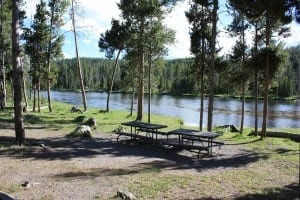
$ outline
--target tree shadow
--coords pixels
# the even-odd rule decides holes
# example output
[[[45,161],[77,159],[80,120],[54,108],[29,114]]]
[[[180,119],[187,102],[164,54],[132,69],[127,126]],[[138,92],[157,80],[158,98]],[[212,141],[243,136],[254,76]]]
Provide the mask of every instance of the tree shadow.
[[[234,198],[237,200],[264,200],[268,199],[289,200],[296,200],[300,198],[300,188],[298,184],[296,183],[280,188],[268,188],[264,189],[262,193],[258,194],[247,194]]]
[[[66,178],[69,179],[79,179],[77,178],[84,179],[94,179],[98,177],[115,176],[119,176],[142,173],[153,172],[159,173],[161,171],[151,168],[151,166],[145,165],[140,165],[139,167],[135,167],[133,166],[129,168],[96,168],[80,170],[75,170],[60,174],[54,175],[53,177],[57,179],[61,179],[65,180]]]
[[[263,159],[268,159],[269,155],[244,150],[237,153],[233,153],[229,155],[219,155],[211,157],[203,157],[199,160],[197,160],[197,156],[192,153],[184,153],[176,151],[160,146],[130,141],[123,143],[117,143],[114,138],[88,138],[84,139],[80,138],[52,137],[50,138],[37,139],[33,138],[27,138],[27,142],[25,146],[16,148],[12,147],[4,148],[0,148],[0,156],[9,156],[16,159],[24,159],[24,158],[40,160],[70,160],[74,158],[94,158],[103,155],[109,155],[112,157],[136,156],[145,158],[145,162],[137,164],[133,169],[138,169],[145,170],[146,166],[150,168],[160,169],[159,170],[168,168],[173,169],[195,169],[200,171],[208,169],[221,168],[235,168],[244,166],[250,163],[256,162]],[[14,137],[8,137],[0,136],[0,144],[8,144],[4,146],[9,146],[9,144],[14,144]],[[132,173],[130,170],[128,173]]]

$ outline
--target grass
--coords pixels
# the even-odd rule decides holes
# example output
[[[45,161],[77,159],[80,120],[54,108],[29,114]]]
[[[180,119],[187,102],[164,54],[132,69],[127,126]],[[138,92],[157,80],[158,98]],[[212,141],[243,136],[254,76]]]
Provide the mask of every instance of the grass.
[[[146,164],[137,168],[124,169],[120,168],[115,169],[103,168],[90,169],[83,172],[80,168],[55,178],[63,181],[77,179],[88,179],[101,176],[108,177],[112,177],[117,176],[120,181],[126,182],[121,186],[125,187],[139,199],[168,199],[169,196],[176,197],[178,194],[178,199],[203,197],[205,199],[223,198],[246,199],[287,199],[295,197],[295,194],[285,187],[298,182],[299,170],[299,143],[293,141],[289,139],[268,137],[262,140],[258,136],[249,135],[253,128],[245,128],[243,134],[228,132],[224,130],[217,130],[224,134],[219,138],[229,145],[242,145],[243,151],[249,152],[251,156],[244,158],[246,162],[242,166],[236,167],[224,167],[201,170],[195,169],[187,171],[179,169],[169,171],[162,167],[150,166]],[[110,133],[115,129],[119,127],[121,123],[135,119],[135,116],[129,116],[129,111],[112,111],[108,113],[104,113],[95,108],[89,108],[87,112],[81,113],[70,113],[71,105],[62,103],[53,102],[53,112],[49,113],[48,109],[42,109],[40,113],[28,111],[24,116],[25,125],[35,125],[44,126],[51,129],[59,129],[69,133],[79,124],[90,118],[95,118],[97,123],[97,131],[103,133]],[[151,123],[156,123],[168,125],[168,127],[165,131],[181,127],[184,127],[182,121],[177,118],[158,115],[153,115],[151,119]],[[12,109],[7,109],[0,113],[0,122],[13,122]],[[0,186],[0,190],[15,193],[19,188],[15,186]],[[272,131],[281,131],[298,134],[300,133],[300,129],[272,129]],[[6,146],[0,143],[0,148],[6,148]],[[144,119],[148,119],[146,113]],[[187,127],[190,128],[197,129],[197,127]],[[201,168],[201,160],[199,165]],[[213,174],[210,170],[214,170]]]
[[[184,187],[189,183],[190,177],[185,175],[165,175],[161,173],[154,173],[150,172],[152,173],[142,173],[138,175],[133,178],[131,177],[127,177],[129,182],[129,190],[133,192],[134,194],[138,194],[137,198],[140,199],[154,199],[161,195],[165,198],[169,196],[169,192],[170,194],[175,188],[179,187],[183,188]]]
[[[71,105],[65,103],[53,102],[53,112],[49,113],[48,108],[41,109],[41,113],[37,112],[27,111],[24,115],[24,121],[25,125],[35,125],[44,126],[48,128],[61,129],[70,132],[77,126],[89,118],[95,118],[98,126],[102,133],[110,133],[121,125],[121,123],[126,121],[135,120],[135,116],[129,116],[129,111],[118,111],[114,110],[109,112],[101,112],[95,108],[88,108],[87,112],[79,113],[70,113]],[[168,129],[165,130],[170,130],[180,126],[184,123],[179,118],[163,116],[161,115],[151,115],[151,123],[162,123],[168,125]],[[0,113],[0,121],[5,122],[13,122],[13,109],[7,109]],[[146,113],[144,119],[147,119],[147,115]]]

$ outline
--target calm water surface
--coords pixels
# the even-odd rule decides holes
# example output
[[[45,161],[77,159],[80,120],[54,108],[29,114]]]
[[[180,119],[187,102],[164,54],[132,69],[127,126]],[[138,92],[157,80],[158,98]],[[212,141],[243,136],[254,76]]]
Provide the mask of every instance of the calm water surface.
[[[160,114],[179,117],[183,120],[185,124],[198,126],[199,120],[200,101],[199,97],[188,97],[164,95],[153,95],[151,99],[151,113]],[[294,102],[282,101],[270,101],[269,106],[269,113],[270,113],[267,126],[270,127],[285,128],[289,127],[294,128],[300,128],[300,101],[298,100]],[[233,124],[237,126],[240,126],[241,103],[239,99],[225,98],[215,98],[214,103],[213,124],[216,126],[228,124]],[[131,95],[118,93],[114,93],[111,95],[110,106],[111,110],[130,110]],[[58,101],[69,103],[75,105],[82,105],[82,100],[81,93],[71,92],[66,92],[52,91],[52,99]],[[107,94],[105,93],[89,92],[86,95],[88,107],[95,107],[101,109],[106,109],[106,102]],[[245,104],[245,114],[244,125],[247,127],[254,127],[254,100],[247,100]],[[204,120],[204,127],[207,125],[207,109],[208,99],[205,99],[204,103],[205,107]],[[148,100],[145,96],[145,102],[144,111],[147,112],[148,106]],[[258,106],[259,111],[262,111],[263,103],[261,100]],[[259,121],[259,126],[261,126],[262,120],[260,112]],[[47,93],[42,93],[45,98]]]

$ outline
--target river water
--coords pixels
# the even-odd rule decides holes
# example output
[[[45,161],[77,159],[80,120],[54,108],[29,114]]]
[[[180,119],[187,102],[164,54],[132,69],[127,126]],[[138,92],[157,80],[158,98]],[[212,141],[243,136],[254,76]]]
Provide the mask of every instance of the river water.
[[[167,95],[153,95],[151,99],[151,113],[178,117],[182,119],[186,125],[198,126],[199,122],[200,98],[198,97],[173,96]],[[269,106],[269,115],[267,125],[270,128],[300,128],[300,101],[281,101],[277,100],[275,101],[270,101]],[[214,101],[213,124],[215,126],[231,124],[238,126],[240,126],[241,101],[239,99],[227,98],[218,98],[216,97]],[[112,93],[110,101],[110,110],[128,110],[129,112],[131,101],[131,94],[116,93]],[[52,91],[52,99],[58,101],[80,106],[82,105],[82,100],[81,93],[71,92]],[[86,95],[88,107],[95,107],[101,109],[106,109],[106,102],[107,94],[103,92],[102,93],[96,92],[87,92]],[[245,107],[245,113],[244,126],[249,127],[254,127],[254,100],[246,100]],[[263,103],[261,100],[258,106],[259,112],[259,126],[261,126],[262,120],[262,113]],[[204,120],[204,127],[206,127],[208,98],[204,102],[205,107]],[[144,112],[146,113],[148,108],[148,98],[145,96]],[[46,92],[41,94],[46,98]]]

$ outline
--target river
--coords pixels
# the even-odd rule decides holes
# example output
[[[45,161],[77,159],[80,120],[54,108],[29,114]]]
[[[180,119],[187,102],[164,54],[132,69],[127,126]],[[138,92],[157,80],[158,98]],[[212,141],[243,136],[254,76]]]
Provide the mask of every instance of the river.
[[[174,96],[166,95],[153,95],[151,99],[151,113],[178,117],[182,119],[186,125],[198,126],[199,120],[200,101],[199,97]],[[269,104],[269,115],[267,125],[270,128],[300,128],[300,101],[286,101],[272,100]],[[215,97],[214,103],[213,124],[215,126],[231,124],[238,126],[240,126],[241,101],[239,99],[231,98],[221,98]],[[116,93],[112,93],[110,103],[110,110],[130,110],[131,94]],[[52,91],[52,99],[58,101],[80,106],[82,105],[82,100],[81,93],[71,92]],[[86,95],[88,107],[95,107],[101,109],[106,109],[106,102],[107,94],[103,92],[87,92]],[[249,127],[254,127],[254,100],[246,100],[245,105],[245,113],[244,126]],[[260,112],[259,115],[259,126],[261,126],[262,120],[262,114],[263,102],[259,100],[258,108]],[[205,107],[204,120],[204,127],[206,127],[208,98],[204,102]],[[147,107],[148,101],[146,96],[145,99],[144,112],[147,112],[148,106]],[[44,92],[42,94],[46,99],[46,93]]]

